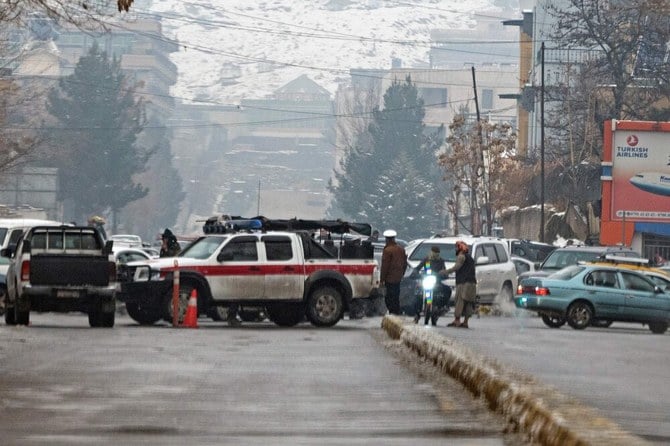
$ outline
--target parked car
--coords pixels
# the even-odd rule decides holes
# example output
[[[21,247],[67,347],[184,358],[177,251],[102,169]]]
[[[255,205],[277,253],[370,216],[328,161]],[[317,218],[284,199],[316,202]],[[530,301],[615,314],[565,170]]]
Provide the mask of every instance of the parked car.
[[[4,315],[6,308],[7,289],[6,280],[6,274],[0,274],[0,315]]]
[[[0,315],[3,315],[5,311],[7,290],[6,277],[7,271],[10,264],[10,259],[4,256],[0,256]]]
[[[505,239],[508,244],[508,250],[512,256],[520,257],[537,263],[544,261],[547,256],[557,248],[553,245],[534,241],[517,239]]]
[[[456,241],[461,240],[468,244],[470,251],[476,263],[477,285],[477,294],[480,304],[492,304],[497,301],[504,302],[511,302],[517,281],[517,275],[515,266],[511,259],[505,242],[501,239],[490,237],[464,236],[460,237],[443,237],[426,239],[416,244],[408,253],[408,269],[401,283],[401,310],[407,310],[412,308],[414,296],[414,281],[408,277],[414,268],[427,256],[432,246],[440,247],[440,255],[444,260],[447,268],[452,267],[456,259],[455,246]],[[453,273],[443,283],[453,288],[455,285]]]
[[[511,258],[515,266],[517,272],[517,276],[524,273],[529,272],[535,272],[537,263],[522,257],[512,255]]]
[[[118,249],[113,249],[114,256],[117,264],[125,264],[134,261],[140,260],[144,261],[148,260],[152,258],[145,250],[137,248],[130,248],[122,247]]]
[[[160,256],[160,250],[157,248],[149,246],[142,246],[144,247],[140,248],[141,250],[148,254],[150,258],[159,258]]]
[[[579,262],[588,262],[603,258],[607,255],[613,255],[632,258],[640,258],[639,254],[631,249],[625,247],[617,246],[605,247],[607,246],[568,246],[553,250],[535,271],[531,271],[525,272],[519,275],[519,280],[531,277],[545,277],[570,265],[576,264]]]
[[[0,250],[16,246],[17,241],[26,230],[35,226],[59,226],[65,224],[58,221],[35,219],[13,218],[2,218],[0,221]]]
[[[129,234],[116,234],[109,237],[109,239],[113,241],[115,247],[142,248],[143,244],[141,237],[137,235]]]
[[[625,268],[596,264],[581,264],[568,266],[548,277],[539,277],[523,279],[518,287],[515,305],[519,308],[539,313],[547,327],[558,328],[567,322],[573,329],[583,329],[592,325],[607,326],[613,322],[636,322],[649,325],[650,330],[656,334],[666,333],[670,319],[670,295],[666,293],[650,279],[639,272]]]

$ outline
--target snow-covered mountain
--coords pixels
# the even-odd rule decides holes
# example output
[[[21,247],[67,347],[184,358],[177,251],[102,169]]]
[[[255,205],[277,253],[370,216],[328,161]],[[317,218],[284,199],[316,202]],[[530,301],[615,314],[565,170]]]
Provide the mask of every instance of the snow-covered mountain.
[[[172,92],[177,97],[210,101],[220,104],[236,104],[240,98],[261,98],[300,75],[305,74],[333,93],[337,90],[338,84],[347,79],[351,68],[377,69],[390,67],[392,58],[398,58],[406,67],[427,67],[431,31],[438,29],[485,29],[487,23],[499,25],[502,19],[519,16],[517,0],[408,0],[401,1],[382,0],[146,0],[135,2],[133,13],[141,18],[149,14],[159,14],[163,19],[163,32],[167,38],[179,40],[180,50],[170,56],[179,69],[179,78]]]

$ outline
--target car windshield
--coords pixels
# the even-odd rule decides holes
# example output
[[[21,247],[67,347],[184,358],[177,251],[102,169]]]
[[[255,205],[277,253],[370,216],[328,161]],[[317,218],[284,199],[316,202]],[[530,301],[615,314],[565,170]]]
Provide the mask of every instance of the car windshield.
[[[432,246],[438,246],[440,250],[440,256],[447,262],[455,262],[456,258],[455,249],[455,244],[451,243],[440,243],[427,241],[420,244],[412,253],[409,257],[409,260],[418,261],[422,260],[427,257],[430,251]]]
[[[548,276],[548,278],[560,280],[569,280],[571,279],[583,271],[586,267],[579,265],[571,265],[560,270]]]
[[[206,259],[210,257],[227,238],[228,237],[214,236],[205,236],[195,241],[183,250],[178,256],[183,257],[199,259]]]
[[[576,264],[579,262],[587,262],[596,260],[600,255],[600,253],[595,251],[586,251],[568,250],[564,251],[560,250],[555,250],[548,256],[540,269],[547,270],[558,270],[570,265]]]

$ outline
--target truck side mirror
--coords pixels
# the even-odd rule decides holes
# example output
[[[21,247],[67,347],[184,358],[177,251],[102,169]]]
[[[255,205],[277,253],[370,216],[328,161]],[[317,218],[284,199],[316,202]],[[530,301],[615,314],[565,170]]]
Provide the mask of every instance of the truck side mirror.
[[[104,247],[103,252],[104,255],[108,255],[112,253],[113,251],[113,240],[107,240]]]

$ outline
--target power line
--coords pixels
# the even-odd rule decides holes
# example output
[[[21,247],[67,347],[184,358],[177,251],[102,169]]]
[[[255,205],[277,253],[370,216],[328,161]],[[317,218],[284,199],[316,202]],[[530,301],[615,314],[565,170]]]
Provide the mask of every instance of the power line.
[[[375,110],[356,113],[332,114],[305,112],[303,113],[316,115],[311,117],[295,118],[290,118],[271,120],[240,122],[197,124],[143,126],[142,129],[194,128],[231,127],[251,126],[303,122],[309,121],[342,118],[376,119],[373,115]],[[95,130],[115,130],[124,129],[130,127],[93,127],[87,126],[62,128],[64,127],[22,126],[0,126],[0,128],[11,130],[55,130],[72,131]],[[386,112],[401,112],[419,108],[434,107],[443,107],[447,104],[466,103],[472,99],[470,98],[463,100],[455,101],[411,107],[405,107],[393,109],[384,109],[379,111]],[[431,125],[439,125],[445,123],[441,122],[408,120],[396,119],[382,119],[382,121],[391,122],[408,122],[413,123],[420,122]],[[297,111],[286,111],[290,113],[302,113]]]

